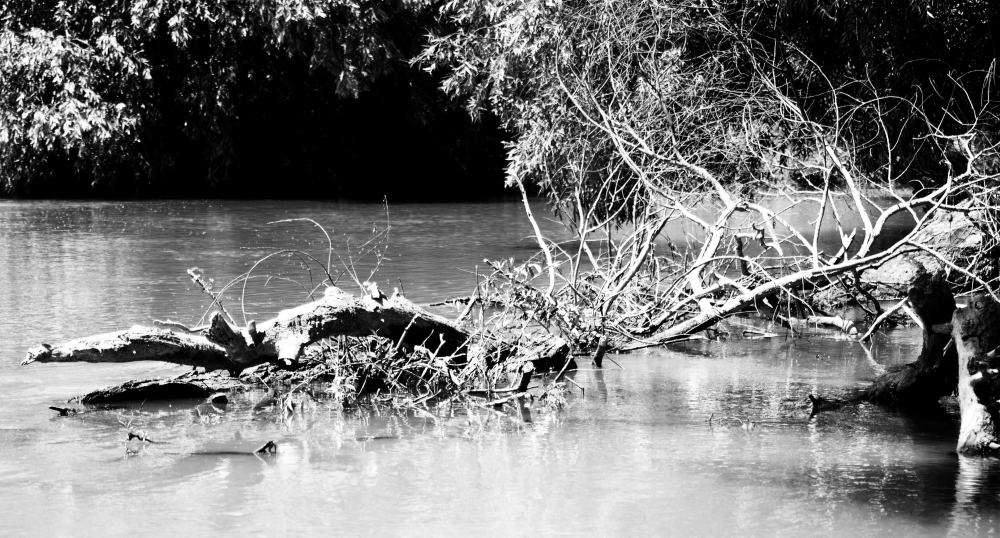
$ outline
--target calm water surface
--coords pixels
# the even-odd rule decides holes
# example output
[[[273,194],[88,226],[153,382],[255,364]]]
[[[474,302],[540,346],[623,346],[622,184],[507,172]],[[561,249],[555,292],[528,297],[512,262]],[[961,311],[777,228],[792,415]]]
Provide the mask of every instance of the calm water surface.
[[[513,415],[473,414],[437,410],[431,415],[359,415],[315,404],[289,420],[250,411],[255,394],[236,400],[225,414],[195,412],[195,402],[98,411],[59,419],[46,409],[74,395],[132,378],[179,374],[186,369],[156,364],[17,366],[27,347],[166,317],[193,324],[209,302],[184,273],[195,265],[220,285],[276,249],[297,248],[325,260],[326,239],[308,223],[266,224],[281,219],[309,217],[330,228],[339,254],[358,247],[386,218],[380,205],[297,202],[0,202],[0,536],[29,535],[226,535],[273,536],[340,533],[354,535],[483,534],[858,535],[975,535],[995,532],[1000,518],[1000,463],[963,459],[952,453],[957,428],[953,415],[917,420],[869,406],[808,418],[802,404],[808,392],[837,395],[873,377],[870,362],[858,345],[845,342],[792,339],[703,343],[615,358],[624,369],[580,370],[566,410]],[[418,303],[470,292],[483,257],[524,257],[533,251],[530,230],[517,203],[392,206],[389,245],[378,279],[384,288],[400,287]],[[274,278],[253,280],[244,303],[248,318],[262,319],[303,299],[312,284],[298,262],[277,260],[260,271]],[[873,358],[884,365],[910,361],[920,346],[911,331],[880,336]],[[160,442],[125,458],[125,422]],[[281,447],[274,458],[198,452],[251,450],[271,438]],[[720,415],[753,419],[753,429],[716,424]],[[343,259],[365,278],[371,256]],[[238,300],[229,306],[240,317]]]

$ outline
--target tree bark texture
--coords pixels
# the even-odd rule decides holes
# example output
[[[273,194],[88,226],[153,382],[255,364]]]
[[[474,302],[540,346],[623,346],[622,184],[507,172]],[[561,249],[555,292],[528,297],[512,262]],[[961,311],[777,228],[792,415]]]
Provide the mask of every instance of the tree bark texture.
[[[958,355],[958,395],[961,412],[961,424],[957,448],[958,453],[981,455],[994,455],[1000,452],[1000,440],[998,436],[998,422],[1000,415],[1000,360],[997,355],[1000,344],[1000,305],[987,295],[979,295],[972,298],[967,307],[956,312],[952,325],[953,336]]]
[[[97,390],[72,400],[87,405],[113,404],[125,402],[188,399],[204,399],[215,393],[227,393],[244,389],[245,385],[237,378],[214,374],[197,374],[189,373],[174,378],[146,380],[135,380],[111,387]]]
[[[138,326],[122,331],[85,337],[55,346],[44,344],[30,351],[22,364],[37,362],[129,362],[151,360],[201,367],[207,370],[227,370],[235,374],[249,367],[268,362],[297,359],[307,345],[335,336],[381,336],[409,347],[420,345],[437,352],[437,356],[463,360],[469,334],[444,318],[426,311],[398,294],[388,298],[378,293],[363,297],[356,297],[331,286],[320,300],[282,311],[277,317],[259,324],[252,322],[242,329],[232,327],[217,312],[206,329],[188,331]]]

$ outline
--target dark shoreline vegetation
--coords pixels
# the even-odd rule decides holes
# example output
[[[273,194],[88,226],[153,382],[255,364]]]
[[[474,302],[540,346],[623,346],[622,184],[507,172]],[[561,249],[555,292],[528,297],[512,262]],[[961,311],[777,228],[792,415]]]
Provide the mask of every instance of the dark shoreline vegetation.
[[[575,70],[601,68],[586,56],[603,46],[635,48],[632,61],[644,54],[658,54],[659,67],[623,72],[618,92],[642,94],[642,82],[676,61],[725,69],[729,89],[749,89],[755,54],[771,64],[775,82],[817,120],[829,112],[829,95],[818,83],[820,75],[857,101],[892,95],[911,100],[952,131],[977,112],[992,113],[992,99],[978,90],[994,75],[991,66],[998,47],[990,31],[1000,20],[1000,9],[989,2],[968,0],[941,7],[928,2],[896,1],[875,7],[866,2],[675,2],[662,8],[643,3],[595,10],[585,2],[434,1],[352,2],[334,1],[188,2],[11,0],[0,7],[0,190],[5,196],[240,198],[331,197],[416,199],[489,198],[500,196],[507,143],[512,143],[508,173],[521,173],[550,192],[560,193],[560,175],[577,154],[592,162],[595,173],[609,163],[599,147],[589,156],[579,144],[588,138],[565,122],[569,108],[557,85]],[[893,158],[902,157],[908,171],[900,180],[920,182],[943,173],[940,158],[926,148],[923,125],[908,120],[907,106],[889,102],[881,112],[897,132]],[[886,160],[875,129],[854,134],[868,162]],[[659,40],[641,41],[637,32],[672,18],[674,27],[661,26]],[[792,147],[795,139],[761,114],[756,119]],[[741,104],[711,93],[705,97],[734,115]],[[801,183],[801,170],[771,171],[773,177]]]
[[[316,6],[217,2],[191,9],[184,1],[165,6],[143,2],[12,2],[0,6],[0,89],[5,97],[0,103],[0,191],[8,196],[94,198],[302,198],[485,199],[502,197],[503,133],[489,114],[477,122],[437,89],[439,81],[407,62],[418,53],[436,11],[431,4],[379,2],[358,6],[336,2]]]
[[[727,320],[750,314],[789,328],[820,323],[864,342],[874,329],[907,313],[923,327],[923,350],[913,363],[886,371],[868,388],[842,402],[812,396],[812,412],[865,401],[908,410],[926,409],[958,391],[962,424],[959,453],[1000,454],[997,314],[1000,237],[996,43],[991,31],[1000,21],[1000,5],[971,0],[940,6],[932,2],[562,2],[558,1],[201,3],[127,2],[12,3],[1,9],[0,78],[0,180],[9,193],[30,194],[56,187],[67,194],[130,192],[237,193],[235,197],[305,188],[315,196],[392,192],[438,198],[499,191],[500,181],[520,195],[539,248],[531,259],[491,261],[456,321],[439,318],[395,294],[388,296],[344,262],[358,293],[345,293],[334,274],[332,242],[324,260],[293,248],[270,255],[296,257],[325,274],[323,298],[260,323],[232,316],[220,295],[242,287],[262,261],[219,291],[192,275],[219,307],[205,326],[189,327],[173,322],[31,350],[27,362],[163,360],[238,375],[261,364],[292,369],[320,346],[320,362],[348,392],[403,402],[411,410],[484,393],[490,407],[521,401],[535,371],[554,370],[543,394],[555,400],[575,356],[586,356],[600,367],[608,353],[725,334]],[[528,201],[534,189],[546,195],[573,239],[557,242],[542,233]],[[388,222],[347,259],[380,256]],[[683,241],[668,240],[671,227],[691,229]],[[908,223],[901,235],[887,231],[899,218]]]

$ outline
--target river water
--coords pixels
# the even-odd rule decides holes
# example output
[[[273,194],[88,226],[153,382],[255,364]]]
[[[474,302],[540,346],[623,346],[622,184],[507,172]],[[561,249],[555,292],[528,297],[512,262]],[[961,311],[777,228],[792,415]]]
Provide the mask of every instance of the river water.
[[[955,415],[915,418],[865,406],[809,418],[803,406],[807,393],[838,395],[873,378],[871,362],[859,345],[844,341],[787,338],[697,343],[616,357],[604,370],[580,369],[564,410],[512,415],[442,411],[429,415],[345,412],[318,404],[288,419],[251,411],[252,400],[235,402],[226,413],[200,412],[190,402],[112,409],[59,418],[46,409],[75,395],[129,379],[179,374],[186,369],[157,364],[17,366],[27,347],[165,318],[194,324],[210,302],[184,272],[196,266],[218,286],[250,268],[254,260],[281,249],[302,249],[325,262],[327,240],[310,222],[267,223],[289,218],[312,218],[329,229],[335,248],[334,264],[366,278],[374,257],[358,253],[373,230],[385,229],[385,207],[360,203],[172,201],[168,202],[0,202],[0,536],[164,536],[346,534],[350,535],[481,534],[860,535],[992,534],[1000,521],[1000,463],[960,458],[953,453],[957,429]],[[377,280],[385,290],[397,286],[418,303],[469,293],[484,258],[527,257],[535,246],[518,203],[399,205],[389,209],[390,230]],[[238,299],[228,303],[235,316],[261,319],[300,301],[321,277],[304,271],[300,260],[273,259],[252,282],[241,310]],[[872,356],[883,365],[912,361],[920,346],[912,329],[879,335]],[[156,442],[127,457],[127,428],[141,428]],[[271,438],[280,446],[273,458],[223,453],[250,451]],[[344,275],[340,284],[351,290],[351,276]]]

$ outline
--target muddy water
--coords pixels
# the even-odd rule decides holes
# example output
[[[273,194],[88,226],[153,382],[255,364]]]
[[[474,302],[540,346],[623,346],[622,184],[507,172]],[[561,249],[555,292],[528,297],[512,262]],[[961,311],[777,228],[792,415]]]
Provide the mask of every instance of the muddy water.
[[[1000,519],[1000,464],[954,456],[955,419],[947,414],[918,420],[866,406],[809,419],[802,403],[808,392],[837,395],[873,377],[870,361],[859,346],[845,342],[786,339],[703,343],[615,358],[603,371],[579,370],[565,411],[509,415],[434,410],[430,415],[346,413],[314,404],[285,421],[273,413],[251,413],[252,393],[222,413],[188,402],[98,411],[70,418],[53,417],[46,407],[93,388],[133,378],[178,373],[184,369],[154,364],[16,366],[27,346],[165,317],[193,324],[209,302],[183,274],[194,265],[220,283],[248,269],[254,259],[283,248],[299,248],[324,259],[326,239],[307,223],[267,225],[269,221],[308,216],[331,228],[339,252],[361,245],[385,217],[380,205],[295,202],[169,202],[141,203],[0,202],[0,535],[278,535],[331,533],[388,535],[439,534],[740,534],[931,535],[994,532]],[[534,245],[518,204],[393,206],[389,246],[379,274],[383,287],[401,287],[416,302],[469,292],[482,257],[523,257]],[[260,319],[303,298],[311,283],[296,260],[266,267],[273,278],[254,280],[244,303],[248,317]],[[882,364],[907,362],[919,345],[912,331],[880,336],[872,358]],[[125,426],[142,429],[156,442],[126,457]],[[252,450],[270,438],[281,447],[273,458],[228,453]],[[344,258],[364,278],[372,256]]]

